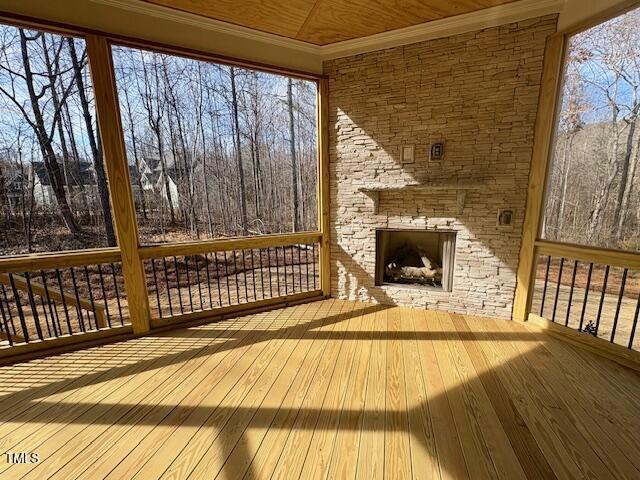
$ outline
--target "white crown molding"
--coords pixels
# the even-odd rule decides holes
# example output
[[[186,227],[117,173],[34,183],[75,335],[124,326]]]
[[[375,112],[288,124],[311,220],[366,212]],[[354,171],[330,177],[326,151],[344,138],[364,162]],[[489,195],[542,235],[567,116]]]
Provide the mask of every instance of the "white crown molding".
[[[424,23],[360,38],[334,43],[320,47],[321,55],[324,60],[338,58],[438,38],[446,37],[533,18],[555,13],[562,11],[566,0],[522,0],[515,2],[496,6],[473,12]]]
[[[91,2],[199,28],[226,35],[247,39],[264,44],[297,51],[324,60],[332,59],[454,35],[561,12],[567,0],[522,0],[481,10],[364,37],[321,46],[260,31],[138,0],[90,0]]]

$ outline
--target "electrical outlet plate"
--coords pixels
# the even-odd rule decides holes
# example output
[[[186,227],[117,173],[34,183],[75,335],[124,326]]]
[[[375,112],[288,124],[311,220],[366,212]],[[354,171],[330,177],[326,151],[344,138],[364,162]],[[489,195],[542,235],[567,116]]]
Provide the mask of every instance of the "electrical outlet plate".
[[[402,147],[402,163],[414,163],[415,158],[414,157],[415,153],[415,149],[413,145],[405,145],[403,146]]]
[[[514,220],[514,214],[513,210],[507,209],[499,210],[497,218],[497,225],[501,227],[510,228],[513,226]]]
[[[430,160],[435,161],[441,161],[444,156],[444,142],[438,142],[432,144],[430,150]]]

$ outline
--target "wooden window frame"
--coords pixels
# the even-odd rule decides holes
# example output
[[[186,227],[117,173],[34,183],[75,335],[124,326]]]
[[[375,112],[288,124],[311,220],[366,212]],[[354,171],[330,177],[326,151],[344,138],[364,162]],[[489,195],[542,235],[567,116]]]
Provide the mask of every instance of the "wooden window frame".
[[[542,79],[534,135],[534,141],[527,196],[527,200],[523,227],[512,318],[517,321],[524,322],[528,320],[532,301],[536,267],[536,259],[539,254],[551,251],[558,255],[579,256],[595,263],[599,262],[636,265],[640,260],[640,253],[572,244],[565,242],[552,242],[541,238],[541,230],[544,213],[547,190],[548,170],[552,160],[554,143],[561,100],[568,45],[571,37],[626,13],[640,6],[640,0],[629,0],[597,14],[573,26],[558,32],[548,37],[545,50]]]
[[[87,249],[82,251],[52,252],[4,257],[0,257],[0,271],[8,271],[17,265],[40,268],[44,265],[73,265],[80,261],[89,261],[107,256],[119,256],[122,262],[126,293],[129,300],[130,318],[134,334],[143,334],[150,331],[151,317],[143,261],[157,246],[144,246],[140,244],[133,192],[130,180],[113,65],[112,45],[147,50],[230,66],[250,69],[314,82],[316,86],[317,176],[316,188],[318,224],[317,231],[226,239],[221,242],[252,242],[277,244],[291,236],[317,237],[320,242],[320,283],[322,294],[326,299],[330,296],[329,219],[328,116],[328,79],[321,75],[259,63],[165,43],[161,43],[72,25],[4,12],[0,12],[0,22],[17,27],[30,28],[51,33],[81,38],[86,41],[89,66],[94,90],[96,115],[101,126],[100,130],[114,224],[119,247],[107,249]],[[197,251],[207,245],[216,247],[222,240],[173,242],[162,245],[163,249],[177,248],[182,252]],[[255,308],[254,304],[246,304],[247,309]]]

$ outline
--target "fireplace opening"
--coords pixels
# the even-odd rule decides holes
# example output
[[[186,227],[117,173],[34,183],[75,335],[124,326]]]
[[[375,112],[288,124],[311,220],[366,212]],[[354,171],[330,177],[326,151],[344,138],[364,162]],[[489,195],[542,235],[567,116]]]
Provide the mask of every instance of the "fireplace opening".
[[[376,231],[376,285],[402,285],[418,287],[433,288],[445,291],[452,291],[456,231],[412,230],[408,229],[400,230],[381,229]]]

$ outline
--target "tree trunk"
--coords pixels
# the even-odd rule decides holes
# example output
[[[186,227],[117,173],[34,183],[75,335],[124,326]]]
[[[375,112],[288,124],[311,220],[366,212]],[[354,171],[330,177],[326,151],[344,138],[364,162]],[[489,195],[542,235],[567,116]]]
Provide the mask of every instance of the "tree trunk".
[[[612,105],[612,114],[611,127],[616,137],[613,141],[612,153],[609,162],[609,171],[606,179],[596,195],[594,208],[591,215],[588,231],[588,241],[592,243],[596,241],[595,236],[601,233],[602,227],[602,220],[607,203],[615,180],[619,171],[619,162],[618,160],[620,132],[618,130],[618,121],[619,109],[616,105]]]
[[[559,203],[559,211],[557,221],[557,227],[555,239],[558,240],[562,240],[561,237],[565,223],[565,209],[567,197],[567,192],[569,175],[571,163],[572,151],[575,134],[573,133],[569,133],[563,156],[563,166],[564,170],[562,175],[561,192]]]
[[[289,118],[290,150],[290,154],[292,163],[292,180],[293,202],[293,231],[295,232],[300,231],[299,206],[298,193],[298,169],[296,153],[295,126],[294,121],[292,86],[292,79],[289,77],[287,87],[288,112]]]
[[[628,134],[620,170],[621,175],[615,207],[613,224],[614,226],[614,237],[616,244],[621,240],[623,227],[627,212],[626,194],[627,190],[631,188],[631,184],[634,177],[629,175],[630,171],[633,149],[633,144],[637,122],[637,111],[640,106],[640,103],[633,109],[635,114],[630,121]]]
[[[39,102],[39,98],[35,91],[27,44],[28,41],[23,29],[19,29],[21,47],[22,59],[25,72],[25,80],[32,110],[34,115],[34,121],[31,126],[36,134],[47,173],[64,223],[69,232],[75,235],[81,231],[69,206],[59,166],[56,159],[51,142],[52,139],[48,136]]]
[[[140,193],[140,201],[144,220],[147,220],[147,209],[146,205],[145,194],[142,183],[142,174],[140,166],[140,159],[138,154],[137,141],[135,130],[135,126],[133,120],[133,116],[127,88],[123,89],[130,132],[135,166],[137,174],[136,183],[138,189]]]
[[[235,143],[235,148],[240,187],[240,202],[241,210],[242,230],[244,235],[248,235],[248,221],[246,200],[245,181],[242,158],[240,136],[240,132],[238,110],[238,104],[236,86],[235,68],[230,66],[230,72],[232,99],[233,122]]]
[[[161,166],[161,172],[163,179],[166,194],[169,206],[171,224],[175,223],[175,214],[169,180],[162,141],[159,125],[154,131],[156,136]]]
[[[102,156],[101,147],[96,139],[96,132],[94,132],[91,113],[89,107],[89,103],[86,95],[81,65],[77,55],[73,38],[67,38],[69,51],[72,61],[76,82],[89,142],[92,154],[97,183],[98,190],[104,223],[107,242],[109,246],[117,246],[109,197],[109,191]]]

